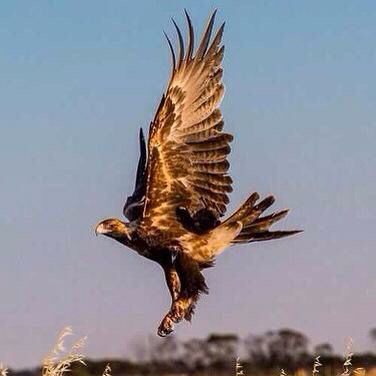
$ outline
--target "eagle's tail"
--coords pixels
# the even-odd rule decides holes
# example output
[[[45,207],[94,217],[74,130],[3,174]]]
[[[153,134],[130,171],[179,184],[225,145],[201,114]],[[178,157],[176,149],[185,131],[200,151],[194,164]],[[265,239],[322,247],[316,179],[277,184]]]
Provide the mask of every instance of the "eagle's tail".
[[[288,209],[282,210],[260,218],[261,214],[273,204],[275,200],[272,195],[268,196],[256,204],[259,197],[258,193],[253,193],[239,209],[224,222],[230,224],[236,222],[242,222],[242,229],[238,235],[232,240],[231,244],[242,244],[251,242],[268,240],[280,238],[292,235],[301,232],[301,230],[279,231],[270,231],[270,227],[276,222],[285,217],[288,213]]]

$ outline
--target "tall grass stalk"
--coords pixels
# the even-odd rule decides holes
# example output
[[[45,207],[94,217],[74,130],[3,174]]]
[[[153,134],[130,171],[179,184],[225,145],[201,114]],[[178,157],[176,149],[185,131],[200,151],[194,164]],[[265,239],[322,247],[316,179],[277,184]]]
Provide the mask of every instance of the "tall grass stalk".
[[[0,376],[7,376],[8,372],[8,369],[3,365],[4,364],[0,362]]]
[[[84,356],[80,351],[85,345],[86,341],[86,337],[80,338],[74,342],[68,350],[65,347],[65,342],[68,336],[73,336],[73,332],[71,327],[65,327],[59,335],[53,348],[49,354],[45,358],[43,362],[42,371],[42,376],[62,376],[67,373],[71,371],[71,368],[74,363],[78,363],[86,365],[84,361]]]

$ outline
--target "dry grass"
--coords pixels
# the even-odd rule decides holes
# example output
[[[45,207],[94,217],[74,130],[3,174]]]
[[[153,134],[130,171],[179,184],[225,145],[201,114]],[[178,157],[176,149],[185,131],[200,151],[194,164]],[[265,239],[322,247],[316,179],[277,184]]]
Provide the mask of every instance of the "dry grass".
[[[62,376],[71,371],[72,365],[78,363],[86,366],[83,353],[81,353],[82,348],[85,346],[87,338],[86,337],[82,337],[74,341],[68,349],[65,346],[65,342],[68,337],[73,336],[73,332],[71,327],[65,327],[58,336],[54,347],[51,351],[45,358],[43,362],[42,372],[42,376]],[[103,372],[102,376],[111,376],[111,369],[109,364],[107,364]],[[6,374],[1,374],[0,376],[6,376]]]
[[[237,376],[244,376],[244,373],[242,364],[240,362],[240,358],[237,358],[235,367],[236,375]]]
[[[86,341],[86,337],[80,338],[73,343],[68,350],[65,347],[65,342],[68,336],[73,336],[73,332],[71,327],[65,327],[59,335],[54,346],[50,353],[46,356],[43,362],[42,372],[42,376],[62,376],[71,370],[71,366],[75,363],[79,363],[85,365],[84,359],[84,355],[81,353],[81,349],[85,346]]]
[[[341,376],[348,376],[352,373],[351,369],[352,365],[352,359],[353,355],[352,348],[353,344],[353,340],[350,338],[348,341],[346,348],[345,361],[344,360],[343,370],[343,374],[342,372]]]
[[[320,362],[320,356],[317,356],[315,359],[313,366],[312,373],[313,376],[314,376],[320,372],[319,369],[322,365]]]
[[[68,337],[74,337],[71,327],[65,327],[58,336],[53,348],[43,361],[42,370],[42,376],[63,376],[71,371],[73,365],[78,363],[86,366],[84,359],[84,355],[81,351],[86,343],[86,337],[82,337],[75,340]],[[353,356],[352,347],[353,341],[349,340],[346,347],[345,358],[343,365],[343,372],[338,376],[367,376],[367,370],[361,367],[352,369],[352,360]],[[321,364],[319,355],[314,360],[312,371],[312,376],[319,376]],[[235,368],[235,376],[245,376],[244,370],[239,358],[237,358]],[[0,376],[8,376],[8,369],[0,362]],[[107,364],[101,376],[111,376],[111,366]],[[301,375],[308,376],[309,373],[303,370],[298,370],[296,375]],[[280,376],[288,376],[284,369],[281,369]],[[72,344],[66,348],[67,341]]]
[[[8,372],[8,370],[0,361],[0,376],[7,376]]]
[[[352,339],[349,339],[346,346],[345,359],[343,365],[343,372],[338,376],[367,376],[367,371],[364,367],[360,367],[352,369],[352,361],[354,353],[352,351],[353,342]],[[320,367],[324,366],[320,361],[320,356],[317,356],[314,361],[312,369],[312,376],[319,376],[320,372]],[[238,357],[236,361],[235,372],[235,376],[245,376],[242,365]],[[308,374],[305,370],[298,370],[295,375],[296,376],[305,375],[303,376],[308,376],[309,372]],[[284,369],[281,369],[279,376],[288,376]],[[375,374],[371,371],[373,376]]]
[[[102,376],[111,376],[111,369],[109,364],[107,364],[103,372]]]

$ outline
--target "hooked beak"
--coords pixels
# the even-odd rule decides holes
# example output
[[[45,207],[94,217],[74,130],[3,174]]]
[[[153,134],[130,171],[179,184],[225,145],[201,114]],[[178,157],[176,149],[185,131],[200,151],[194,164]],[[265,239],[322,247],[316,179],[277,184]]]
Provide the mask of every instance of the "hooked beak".
[[[106,232],[105,227],[104,229],[103,223],[99,223],[95,228],[95,235],[98,236],[98,234],[105,234]]]

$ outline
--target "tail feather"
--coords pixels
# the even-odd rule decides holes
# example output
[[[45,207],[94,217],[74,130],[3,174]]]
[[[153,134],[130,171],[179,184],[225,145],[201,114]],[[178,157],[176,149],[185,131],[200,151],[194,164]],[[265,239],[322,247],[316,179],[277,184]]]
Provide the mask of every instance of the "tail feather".
[[[253,192],[250,196],[238,210],[231,216],[225,221],[228,222],[235,222],[241,220],[246,216],[250,209],[254,207],[254,205],[259,198],[259,196],[257,192]]]
[[[279,211],[266,216],[257,218],[257,219],[252,222],[245,225],[244,225],[243,229],[253,229],[259,231],[264,231],[268,230],[270,226],[274,224],[276,222],[282,219],[288,214],[289,210],[290,209],[286,209]]]
[[[253,193],[248,199],[226,222],[230,224],[236,221],[242,223],[243,227],[239,234],[233,239],[232,243],[237,244],[268,240],[281,238],[299,233],[301,230],[279,231],[270,231],[270,227],[276,222],[284,218],[288,213],[288,208],[262,217],[259,216],[274,203],[275,199],[272,195],[268,196],[256,204],[256,202],[259,198],[258,193]]]
[[[267,209],[275,202],[275,200],[274,196],[270,195],[271,196],[268,196],[253,207],[250,210],[247,214],[243,219],[243,226],[248,225],[246,224],[251,224]]]
[[[290,231],[265,231],[257,233],[258,232],[246,233],[246,232],[239,234],[239,236],[234,239],[233,242],[235,244],[249,243],[259,241],[263,241],[275,239],[278,239],[296,234],[302,232],[302,230],[292,230]]]

